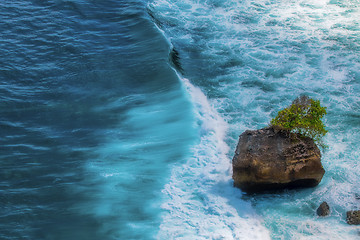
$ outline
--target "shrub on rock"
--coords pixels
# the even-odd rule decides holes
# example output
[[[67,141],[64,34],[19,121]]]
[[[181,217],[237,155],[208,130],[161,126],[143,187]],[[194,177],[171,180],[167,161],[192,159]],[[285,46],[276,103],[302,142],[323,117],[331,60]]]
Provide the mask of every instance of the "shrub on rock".
[[[305,95],[302,95],[294,100],[290,106],[280,111],[276,117],[271,120],[270,124],[275,127],[287,130],[291,132],[295,133],[312,138],[319,146],[324,148],[327,146],[323,143],[322,138],[326,135],[327,131],[324,124],[321,120],[326,113],[326,107],[322,107],[319,100],[314,100]]]
[[[322,138],[327,132],[321,119],[326,113],[326,108],[320,106],[320,102],[312,99],[306,96],[301,96],[293,101],[290,106],[280,111],[276,117],[271,122],[270,127],[252,131],[248,130],[240,135],[238,144],[232,161],[234,185],[247,192],[254,192],[269,191],[287,188],[308,187],[313,187],[319,184],[325,172],[321,163],[321,153],[316,142],[323,148]]]

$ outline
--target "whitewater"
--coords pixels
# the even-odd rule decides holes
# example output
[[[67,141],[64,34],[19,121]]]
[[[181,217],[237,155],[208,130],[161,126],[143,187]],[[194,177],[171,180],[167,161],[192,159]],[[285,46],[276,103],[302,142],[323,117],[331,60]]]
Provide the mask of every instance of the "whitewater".
[[[38,1],[0,1],[0,45],[3,53],[0,71],[0,239],[7,239],[92,240],[105,239],[277,239],[359,239],[359,227],[346,224],[346,211],[359,209],[360,105],[360,0],[240,0],[119,0],[97,1],[60,0]],[[233,187],[231,162],[239,136],[244,130],[264,128],[279,110],[287,106],[302,93],[321,101],[328,113],[324,119],[328,132],[324,141],[330,148],[322,153],[322,162],[326,172],[320,184],[316,188],[289,191],[273,194],[248,195]],[[324,200],[330,205],[330,216],[320,219],[315,210]]]
[[[167,211],[160,227],[158,239],[358,239],[359,229],[345,224],[345,212],[349,209],[358,209],[360,203],[356,197],[359,191],[358,145],[360,121],[359,116],[360,51],[359,1],[195,1],[191,0],[181,1],[160,0],[150,3],[148,8],[155,22],[178,53],[175,68],[185,77],[179,76],[193,102],[200,135],[199,143],[192,148],[192,155],[184,165],[174,167],[170,182],[163,190],[168,199],[161,207]],[[245,130],[265,127],[278,110],[290,104],[292,100],[302,93],[320,100],[328,109],[328,115],[325,120],[329,133],[325,140],[330,147],[323,155],[322,160],[326,170],[326,174],[321,184],[315,189],[285,192],[281,194],[250,196],[232,188],[231,171],[231,160],[238,135]],[[324,200],[331,205],[332,213],[328,219],[320,219],[315,213],[317,207]]]

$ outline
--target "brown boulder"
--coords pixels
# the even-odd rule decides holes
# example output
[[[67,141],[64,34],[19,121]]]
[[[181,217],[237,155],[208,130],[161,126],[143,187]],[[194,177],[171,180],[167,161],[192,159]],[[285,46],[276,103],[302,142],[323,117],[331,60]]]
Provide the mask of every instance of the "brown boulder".
[[[309,187],[313,187],[319,184],[325,172],[321,163],[321,154],[319,149],[311,138],[301,136],[296,134],[278,130],[268,126],[267,128],[252,131],[248,130],[240,135],[238,144],[232,161],[234,185],[246,192],[256,192],[277,190],[286,188]]]
[[[360,225],[360,210],[352,210],[354,211],[349,211],[345,214],[347,214],[347,223],[351,225]]]
[[[317,215],[323,217],[328,216],[330,213],[330,208],[327,202],[326,203],[325,201],[321,203],[317,210]]]

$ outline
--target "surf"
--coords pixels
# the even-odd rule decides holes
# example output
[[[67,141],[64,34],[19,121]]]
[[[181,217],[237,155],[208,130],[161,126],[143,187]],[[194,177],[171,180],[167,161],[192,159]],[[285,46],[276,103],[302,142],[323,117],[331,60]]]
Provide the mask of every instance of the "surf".
[[[189,169],[190,173],[206,171],[207,167],[216,169],[215,161],[224,161],[219,170],[218,181],[225,181],[230,188],[230,160],[236,145],[238,135],[247,129],[255,129],[265,127],[279,110],[290,104],[299,94],[307,94],[321,101],[328,108],[328,115],[325,120],[329,133],[325,140],[331,149],[323,154],[323,164],[327,172],[321,184],[315,189],[254,198],[249,198],[232,193],[221,195],[227,200],[236,195],[240,205],[253,206],[252,218],[260,221],[253,224],[259,227],[264,236],[269,236],[273,239],[330,239],[342,236],[351,239],[357,238],[356,230],[344,224],[344,214],[346,210],[357,206],[357,165],[359,128],[358,122],[359,108],[359,98],[357,92],[359,88],[359,39],[360,33],[358,16],[359,7],[356,1],[339,2],[335,1],[311,1],[306,3],[298,1],[283,2],[279,1],[192,1],[157,0],[150,3],[148,7],[164,35],[177,51],[178,63],[182,68],[181,75],[185,85],[190,84],[201,90],[202,94],[189,87],[186,91],[191,95],[206,95],[203,101],[192,98],[193,106],[212,106],[206,110],[211,114],[205,114],[203,107],[195,108],[199,121],[200,143],[194,146],[193,158],[192,162],[203,160],[200,168],[196,170],[184,165],[183,169]],[[314,213],[318,205],[326,199],[333,207],[333,213],[327,221],[318,219]],[[196,189],[195,185],[175,187],[177,181],[175,176],[164,191],[171,199],[171,190],[183,194]],[[197,229],[207,228],[188,220],[183,223],[185,227],[193,230],[190,235]],[[212,175],[211,170],[209,175],[205,174],[203,185],[213,185],[216,174]],[[182,216],[185,220],[195,212],[190,208],[183,207]],[[200,216],[205,218],[204,203],[197,205],[201,211]],[[176,212],[171,205],[165,204],[166,210]],[[213,194],[202,190],[207,200]],[[231,225],[219,215],[217,221],[224,220],[223,225]],[[164,221],[161,229],[171,230]],[[212,149],[222,149],[212,153],[207,148]],[[183,203],[177,206],[176,210],[187,204]],[[207,129],[208,124],[214,124],[213,128]],[[234,235],[225,235],[231,238],[239,237]],[[245,232],[242,238],[249,239]],[[216,129],[218,125],[228,127]],[[210,218],[216,216],[209,213]],[[226,165],[228,170],[222,169]],[[178,168],[176,172],[183,172]]]

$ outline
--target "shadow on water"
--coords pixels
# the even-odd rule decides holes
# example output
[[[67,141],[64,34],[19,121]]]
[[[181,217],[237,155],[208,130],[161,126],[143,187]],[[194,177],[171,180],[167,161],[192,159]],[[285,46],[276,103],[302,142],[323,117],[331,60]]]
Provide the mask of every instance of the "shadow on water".
[[[211,193],[227,199],[227,203],[235,209],[238,216],[242,219],[260,219],[265,215],[269,214],[273,209],[281,208],[284,207],[283,212],[286,214],[291,214],[300,217],[316,218],[315,214],[318,206],[317,202],[321,201],[316,196],[309,201],[305,201],[304,197],[312,194],[316,190],[312,188],[290,189],[271,191],[267,191],[259,193],[247,193],[240,190],[240,189],[233,186],[233,180],[223,182],[219,182],[211,188]],[[278,204],[273,204],[275,198],[277,203]],[[263,222],[262,224],[268,224]]]
[[[169,57],[170,64],[174,67],[176,71],[183,75],[184,75],[184,70],[182,66],[181,65],[181,60],[179,52],[176,50],[174,46],[172,46],[170,50]],[[147,12],[151,19],[158,28],[161,29],[164,27],[164,24],[157,18],[156,17],[151,6],[148,6],[147,8]]]
[[[181,60],[179,54],[179,52],[173,47],[171,50],[169,55],[169,59],[173,66],[177,71],[183,75],[184,73],[184,71],[181,65],[180,60]]]

